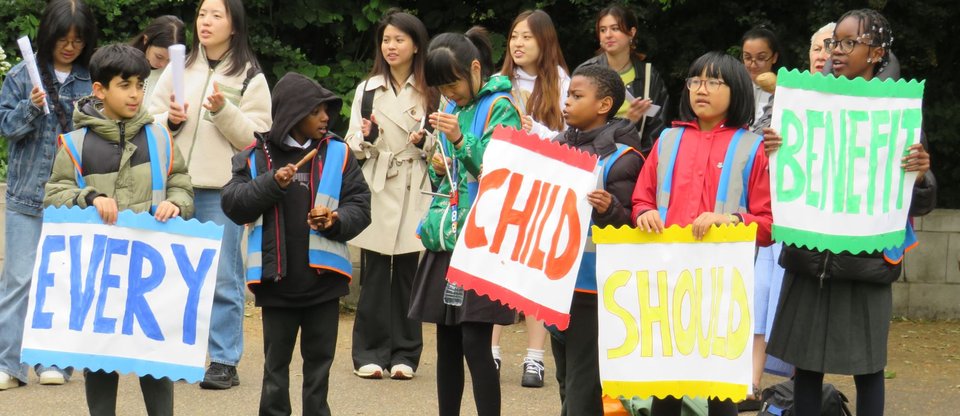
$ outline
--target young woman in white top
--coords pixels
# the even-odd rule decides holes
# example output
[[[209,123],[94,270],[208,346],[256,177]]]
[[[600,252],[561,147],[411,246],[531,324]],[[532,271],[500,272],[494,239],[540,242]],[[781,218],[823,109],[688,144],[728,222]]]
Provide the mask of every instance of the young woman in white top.
[[[425,115],[436,110],[440,94],[426,84],[424,70],[428,37],[426,27],[417,17],[393,9],[385,14],[377,29],[374,65],[369,77],[357,86],[351,110],[349,129],[345,137],[357,159],[363,162],[362,170],[372,195],[372,223],[350,243],[361,248],[361,289],[353,331],[352,356],[356,375],[362,378],[380,379],[388,368],[390,378],[405,380],[413,377],[418,365],[422,348],[421,322],[407,319],[411,289],[423,246],[417,236],[417,226],[429,207],[431,187],[423,147],[433,140],[421,140],[415,145],[408,140],[410,134],[420,130]]]
[[[514,21],[509,33],[508,54],[501,69],[501,74],[508,76],[513,84],[512,94],[517,105],[523,113],[522,120],[524,129],[545,139],[553,139],[566,129],[562,114],[563,105],[570,82],[567,65],[562,54],[554,24],[548,14],[540,10],[521,12]]]
[[[196,18],[196,32],[184,75],[184,94],[182,107],[174,95],[170,66],[161,75],[151,100],[150,111],[158,121],[167,125],[175,137],[175,143],[186,160],[195,192],[195,218],[201,222],[212,221],[224,227],[210,326],[209,349],[211,364],[199,386],[209,389],[227,389],[240,383],[235,369],[243,350],[242,329],[245,288],[243,268],[240,251],[242,228],[228,219],[221,209],[220,200],[221,189],[231,177],[231,157],[254,142],[254,132],[268,131],[271,124],[271,97],[266,80],[248,43],[243,0],[202,0]]]

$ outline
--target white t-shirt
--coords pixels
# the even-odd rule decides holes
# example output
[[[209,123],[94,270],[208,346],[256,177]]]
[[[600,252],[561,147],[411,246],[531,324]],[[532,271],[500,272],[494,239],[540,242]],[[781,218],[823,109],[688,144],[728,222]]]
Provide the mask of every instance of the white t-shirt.
[[[63,84],[66,80],[69,75],[70,75],[70,72],[60,72],[62,71],[55,70],[55,75],[59,83]]]
[[[525,111],[527,101],[532,94],[537,76],[526,73],[523,69],[518,66],[515,70],[512,95],[514,96],[515,103],[521,112]],[[560,86],[559,109],[563,108],[570,82],[570,77],[559,65],[557,68]],[[563,131],[553,131],[548,127],[534,120],[533,126],[530,132],[544,139],[550,140],[558,137]]]

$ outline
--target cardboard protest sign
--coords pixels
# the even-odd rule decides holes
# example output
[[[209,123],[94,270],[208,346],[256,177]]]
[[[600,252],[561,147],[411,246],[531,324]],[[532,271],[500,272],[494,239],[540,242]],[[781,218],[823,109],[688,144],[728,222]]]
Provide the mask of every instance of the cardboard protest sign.
[[[478,195],[467,217],[452,256],[448,279],[480,294],[489,296],[536,318],[565,330],[569,321],[569,309],[584,248],[588,241],[588,229],[592,209],[585,196],[598,187],[597,156],[512,129],[497,127],[485,151]]]
[[[694,240],[691,227],[672,226],[660,234],[629,228],[594,228],[593,240],[597,245],[599,360],[601,382],[604,394],[613,397],[687,396],[714,397],[736,401],[743,400],[751,390],[752,380],[754,257],[757,225],[714,226],[702,240]]]
[[[121,212],[115,225],[104,225],[94,208],[50,208],[44,209],[44,223],[39,244],[24,328],[22,359],[25,363],[99,369],[197,382],[203,378],[208,339],[210,315],[223,226],[175,218],[162,224],[146,213]]]
[[[872,252],[900,245],[903,240],[916,172],[906,173],[901,167],[901,159],[910,145],[920,142],[924,82],[910,81],[847,79],[782,69],[778,73],[772,125],[783,136],[783,145],[771,158],[770,171],[774,220],[772,236],[775,240],[819,250],[859,252]]]

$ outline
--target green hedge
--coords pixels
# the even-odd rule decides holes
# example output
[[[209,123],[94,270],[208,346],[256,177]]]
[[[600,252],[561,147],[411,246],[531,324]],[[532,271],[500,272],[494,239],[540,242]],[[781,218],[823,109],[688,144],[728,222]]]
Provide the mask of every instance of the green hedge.
[[[895,38],[894,49],[902,62],[904,77],[926,79],[925,128],[930,140],[934,169],[941,183],[940,202],[943,207],[960,208],[960,166],[944,162],[960,157],[960,143],[951,139],[951,131],[960,131],[960,105],[957,81],[947,64],[958,62],[958,47],[949,30],[960,13],[952,0],[846,1],[815,0],[791,2],[760,0],[721,1],[705,0],[653,0],[622,2],[635,10],[642,22],[639,34],[641,48],[667,79],[671,95],[677,98],[688,63],[707,50],[723,50],[737,55],[741,34],[756,24],[770,24],[779,35],[786,49],[782,61],[789,67],[807,67],[806,53],[811,32],[850,9],[868,7],[878,9],[892,21]],[[385,2],[376,0],[366,2],[295,0],[246,0],[252,43],[271,83],[288,71],[296,71],[315,78],[350,102],[354,86],[369,71],[373,46],[372,29],[384,11],[397,5],[421,17],[432,35],[445,31],[463,31],[475,24],[482,24],[492,31],[498,60],[502,55],[506,32],[513,18],[522,10],[541,7],[553,17],[569,64],[572,68],[592,55],[598,44],[594,35],[594,14],[609,2],[605,0],[487,1],[427,0]],[[95,10],[105,42],[126,40],[155,16],[170,14],[182,16],[191,26],[197,2],[177,0],[88,0]],[[8,0],[0,12],[0,45],[12,53],[18,35],[35,35],[37,20],[45,2],[30,0]],[[344,106],[343,114],[348,116],[349,106]]]

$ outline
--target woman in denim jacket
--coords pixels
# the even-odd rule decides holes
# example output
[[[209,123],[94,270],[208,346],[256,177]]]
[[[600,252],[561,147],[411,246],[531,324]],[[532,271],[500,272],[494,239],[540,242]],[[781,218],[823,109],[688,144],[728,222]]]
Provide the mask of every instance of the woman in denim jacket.
[[[42,205],[45,185],[49,178],[57,148],[57,136],[73,129],[72,116],[76,100],[93,92],[87,65],[97,42],[96,20],[87,5],[77,0],[54,0],[49,3],[43,13],[37,35],[37,61],[45,93],[32,85],[26,65],[22,62],[9,71],[0,91],[0,135],[8,140],[9,149],[6,206],[5,260],[0,285],[0,391],[17,387],[27,382],[27,367],[21,363],[20,352],[25,314],[36,249],[42,226]],[[36,371],[40,377],[40,384],[63,384],[68,380],[72,369],[44,368],[38,364]]]

